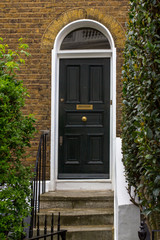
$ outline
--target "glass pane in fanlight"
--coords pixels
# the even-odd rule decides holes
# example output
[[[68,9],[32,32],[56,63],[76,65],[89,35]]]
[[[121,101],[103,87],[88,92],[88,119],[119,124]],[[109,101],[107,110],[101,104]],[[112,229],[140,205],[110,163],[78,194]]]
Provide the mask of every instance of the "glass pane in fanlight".
[[[64,39],[61,45],[61,50],[66,50],[83,49],[111,49],[110,44],[108,40],[104,34],[97,30],[92,28],[80,28],[82,29],[77,29],[69,33]]]

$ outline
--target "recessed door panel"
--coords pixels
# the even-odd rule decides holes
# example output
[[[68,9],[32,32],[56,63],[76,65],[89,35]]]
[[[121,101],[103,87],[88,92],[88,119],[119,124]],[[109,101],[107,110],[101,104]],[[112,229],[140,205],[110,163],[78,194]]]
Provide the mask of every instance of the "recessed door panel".
[[[109,178],[109,140],[110,118],[110,58],[103,58],[99,59],[60,59],[60,77],[59,108],[59,146],[58,169],[58,175],[59,179],[72,179],[95,178]]]
[[[65,153],[64,151],[65,160],[65,164],[68,164],[72,165],[77,164],[75,165],[80,164],[80,134],[79,136],[77,135],[65,135],[64,141],[64,145]]]
[[[89,90],[90,94],[89,97],[89,101],[93,103],[94,102],[100,103],[104,102],[103,99],[103,66],[90,66],[89,73],[89,81],[90,85]]]
[[[103,148],[104,138],[103,134],[99,135],[99,134],[96,135],[92,134],[94,135],[89,135],[88,138],[88,154],[89,152],[88,156],[87,161],[88,164],[99,165],[103,164],[104,159],[103,156],[103,151],[104,153]]]
[[[66,112],[66,119],[67,117],[66,124],[67,124],[66,127],[76,127],[78,126],[85,127],[83,126],[88,127],[102,127],[103,125],[103,112],[85,112],[85,115],[84,112]],[[83,121],[83,118],[84,114],[86,118],[86,122]]]
[[[80,94],[79,90],[80,78],[80,66],[67,66],[66,83],[67,87],[66,91],[67,97],[67,99],[66,99],[68,103],[78,102],[76,103],[78,103],[80,99],[79,92]]]

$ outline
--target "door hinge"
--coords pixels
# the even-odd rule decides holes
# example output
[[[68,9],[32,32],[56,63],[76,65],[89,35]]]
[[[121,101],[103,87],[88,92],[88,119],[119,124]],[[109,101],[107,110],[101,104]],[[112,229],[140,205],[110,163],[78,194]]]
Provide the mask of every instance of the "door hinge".
[[[112,100],[110,100],[110,105],[112,105]]]
[[[63,136],[60,136],[59,142],[60,140],[60,146],[64,145],[63,144]]]

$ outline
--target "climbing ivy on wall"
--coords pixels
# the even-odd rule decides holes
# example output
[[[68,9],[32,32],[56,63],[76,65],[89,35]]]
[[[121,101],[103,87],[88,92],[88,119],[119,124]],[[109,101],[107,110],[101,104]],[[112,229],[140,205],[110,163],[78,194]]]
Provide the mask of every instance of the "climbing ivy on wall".
[[[123,161],[125,168],[125,173],[128,184],[128,191],[133,202],[138,205],[145,216],[150,229],[160,229],[160,146],[160,34],[160,0],[130,0],[130,6],[128,27],[124,55],[124,63],[122,72],[123,78],[123,109],[122,132],[122,139]],[[138,196],[140,201],[136,202],[134,194]],[[134,193],[133,195],[132,186],[134,187]]]

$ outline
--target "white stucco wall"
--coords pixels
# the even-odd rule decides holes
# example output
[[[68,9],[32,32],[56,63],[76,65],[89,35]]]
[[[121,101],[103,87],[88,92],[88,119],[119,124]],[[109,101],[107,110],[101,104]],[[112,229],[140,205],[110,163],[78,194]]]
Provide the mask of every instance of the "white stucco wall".
[[[117,138],[116,141],[116,154],[115,179],[115,205],[114,220],[115,232],[114,236],[114,240],[138,240],[138,233],[140,222],[140,216],[138,207],[137,207],[130,202],[130,199],[126,189],[127,184],[126,183],[124,175],[124,168],[122,162],[121,142],[121,138]]]

